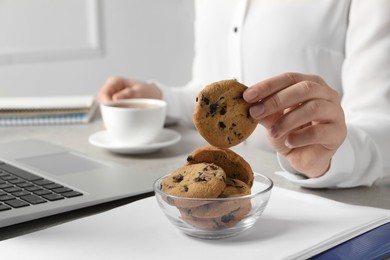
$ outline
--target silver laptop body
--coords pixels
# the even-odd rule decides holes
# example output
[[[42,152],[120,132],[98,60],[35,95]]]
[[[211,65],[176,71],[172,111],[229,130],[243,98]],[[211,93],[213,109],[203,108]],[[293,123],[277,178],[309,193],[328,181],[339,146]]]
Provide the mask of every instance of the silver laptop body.
[[[39,218],[122,198],[146,193],[152,191],[152,185],[158,174],[144,172],[140,166],[126,167],[99,161],[63,147],[41,140],[23,140],[4,143],[0,143],[0,184],[6,191],[0,189],[0,205],[3,209],[0,213],[0,227],[7,226]],[[55,191],[69,191],[65,193],[73,196],[51,201],[43,198],[46,202],[39,200],[32,201],[40,203],[32,204],[19,198],[20,202],[12,200],[13,194],[24,194],[31,193],[22,198],[36,198],[36,194]],[[33,182],[25,179],[32,179],[30,173],[41,179],[36,183],[49,183],[40,192],[33,189],[40,189]],[[9,205],[17,202],[23,206],[14,208]],[[46,195],[46,199],[56,198],[56,194]],[[25,185],[30,185],[28,190],[23,189]],[[13,170],[17,174],[10,174]],[[28,205],[24,205],[25,201]]]

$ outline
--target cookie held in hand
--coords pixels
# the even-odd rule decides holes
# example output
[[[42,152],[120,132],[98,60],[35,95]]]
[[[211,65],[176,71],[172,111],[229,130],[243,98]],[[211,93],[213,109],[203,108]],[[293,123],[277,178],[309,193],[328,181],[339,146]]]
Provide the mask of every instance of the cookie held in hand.
[[[249,112],[250,104],[243,99],[243,92],[248,88],[235,80],[222,80],[208,85],[199,93],[196,99],[196,105],[193,114],[193,122],[198,131],[208,143],[216,147],[227,148],[234,146],[242,142],[250,136],[257,126],[257,122],[250,116]]]

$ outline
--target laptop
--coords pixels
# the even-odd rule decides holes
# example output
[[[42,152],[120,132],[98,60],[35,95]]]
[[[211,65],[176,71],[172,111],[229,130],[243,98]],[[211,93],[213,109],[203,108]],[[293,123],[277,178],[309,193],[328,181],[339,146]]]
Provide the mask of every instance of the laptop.
[[[153,191],[153,182],[159,177],[157,173],[146,172],[139,166],[126,167],[94,159],[72,150],[43,140],[29,140],[24,140],[0,143],[0,227],[3,227],[89,206]]]

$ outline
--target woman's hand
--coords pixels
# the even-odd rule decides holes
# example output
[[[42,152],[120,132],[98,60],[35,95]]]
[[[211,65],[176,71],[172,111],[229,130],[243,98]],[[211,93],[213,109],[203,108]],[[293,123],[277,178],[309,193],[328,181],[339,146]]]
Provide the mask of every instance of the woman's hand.
[[[347,133],[343,109],[340,103],[340,98],[337,92],[327,85],[325,81],[318,76],[295,73],[285,73],[260,82],[247,89],[244,93],[244,99],[253,105],[250,109],[251,116],[267,129],[268,137],[270,142],[277,152],[286,157],[293,168],[310,178],[318,177],[326,173],[330,166],[332,157],[343,142]]]
[[[148,83],[141,81],[134,80],[117,77],[110,77],[106,82],[101,88],[98,94],[98,98],[100,102],[104,102],[113,100],[133,98],[144,98],[161,99],[161,93],[159,89],[156,85],[152,83]]]

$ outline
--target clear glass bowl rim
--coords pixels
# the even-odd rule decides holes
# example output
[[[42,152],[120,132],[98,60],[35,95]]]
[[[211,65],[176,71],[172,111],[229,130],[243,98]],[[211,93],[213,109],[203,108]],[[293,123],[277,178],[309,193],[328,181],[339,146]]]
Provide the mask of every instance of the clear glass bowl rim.
[[[205,200],[213,202],[230,201],[232,201],[240,199],[249,199],[254,198],[262,194],[265,194],[272,190],[274,184],[272,180],[268,177],[262,174],[258,173],[254,173],[254,177],[258,176],[264,178],[268,183],[267,187],[264,189],[255,193],[243,196],[224,198],[194,198],[179,196],[171,195],[164,192],[160,189],[161,185],[160,184],[164,178],[168,177],[171,174],[167,174],[159,178],[154,182],[153,187],[154,192],[162,196],[170,197],[174,199],[186,200],[191,201],[203,201]],[[256,181],[254,178],[254,182]]]

